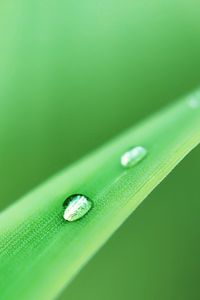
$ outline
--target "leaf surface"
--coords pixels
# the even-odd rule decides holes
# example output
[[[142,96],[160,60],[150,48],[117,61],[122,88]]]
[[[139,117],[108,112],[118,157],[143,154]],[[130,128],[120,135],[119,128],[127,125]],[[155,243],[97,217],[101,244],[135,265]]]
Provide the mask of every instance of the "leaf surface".
[[[147,196],[200,141],[200,94],[196,92],[170,106],[125,132],[65,170],[56,175],[11,206],[0,215],[0,274],[3,275],[0,283],[1,299],[53,299],[65,287],[84,265]],[[92,210],[80,220],[73,222],[64,221],[62,204],[69,195],[78,193],[84,194],[91,198],[94,204]],[[120,163],[120,156],[130,148],[138,145],[146,148],[148,153],[144,159],[132,168],[123,168]],[[81,147],[82,140],[77,146]]]

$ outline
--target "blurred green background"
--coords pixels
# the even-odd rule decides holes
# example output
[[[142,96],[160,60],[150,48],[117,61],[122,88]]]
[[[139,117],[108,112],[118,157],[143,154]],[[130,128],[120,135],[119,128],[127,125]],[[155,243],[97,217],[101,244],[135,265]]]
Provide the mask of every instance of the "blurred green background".
[[[196,88],[200,83],[200,1],[172,0],[165,1],[151,0],[87,0],[83,1],[23,0],[3,0],[0,4],[0,179],[1,183],[0,196],[0,209],[2,210],[45,179],[143,118],[179,97]],[[199,278],[200,274],[200,260],[199,191],[200,151],[199,146],[151,195],[136,211],[87,266],[59,298],[61,300],[103,299],[108,300],[134,299],[141,300],[200,300]]]

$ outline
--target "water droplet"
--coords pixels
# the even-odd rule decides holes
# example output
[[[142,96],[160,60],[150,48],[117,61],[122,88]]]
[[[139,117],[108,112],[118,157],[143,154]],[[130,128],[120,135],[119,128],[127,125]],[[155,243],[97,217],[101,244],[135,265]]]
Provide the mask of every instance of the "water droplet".
[[[195,109],[199,107],[200,107],[200,101],[197,97],[193,96],[189,98],[188,103],[189,107],[193,109]]]
[[[126,152],[121,156],[121,165],[124,167],[131,167],[135,165],[139,162],[147,155],[147,151],[144,147],[140,146],[137,146],[132,148]]]
[[[91,209],[92,205],[92,201],[87,197],[81,194],[70,195],[64,202],[63,205],[65,209],[63,215],[64,219],[71,222],[77,220],[81,218]]]

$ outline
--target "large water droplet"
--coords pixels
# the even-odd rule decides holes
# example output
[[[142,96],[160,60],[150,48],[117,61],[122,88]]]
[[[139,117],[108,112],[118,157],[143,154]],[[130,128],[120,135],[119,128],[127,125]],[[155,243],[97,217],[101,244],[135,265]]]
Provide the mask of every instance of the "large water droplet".
[[[135,165],[139,162],[147,155],[147,151],[144,147],[140,146],[137,146],[132,148],[126,152],[121,156],[121,165],[124,167],[131,167]]]
[[[70,195],[64,202],[63,205],[65,209],[64,212],[63,216],[65,220],[70,221],[70,222],[75,221],[81,218],[91,209],[92,205],[92,201],[87,197],[81,194]]]

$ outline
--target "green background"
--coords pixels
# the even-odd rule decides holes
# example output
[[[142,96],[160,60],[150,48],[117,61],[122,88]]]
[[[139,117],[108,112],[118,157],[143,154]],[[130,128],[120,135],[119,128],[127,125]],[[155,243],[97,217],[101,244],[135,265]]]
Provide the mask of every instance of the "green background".
[[[118,0],[53,1],[41,0],[3,0],[0,4],[0,182],[0,206],[1,210],[53,174],[125,129],[184,94],[198,87],[200,80],[200,2],[193,0],[144,1]],[[199,285],[200,267],[199,253],[200,249],[199,239],[200,235],[199,216],[200,206],[199,195],[200,150],[198,146],[175,170],[144,202],[87,266],[60,297],[60,300],[99,299],[112,300],[116,299],[159,300],[200,300],[200,289]]]

